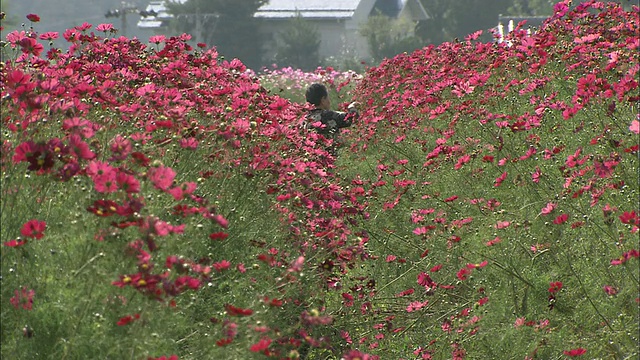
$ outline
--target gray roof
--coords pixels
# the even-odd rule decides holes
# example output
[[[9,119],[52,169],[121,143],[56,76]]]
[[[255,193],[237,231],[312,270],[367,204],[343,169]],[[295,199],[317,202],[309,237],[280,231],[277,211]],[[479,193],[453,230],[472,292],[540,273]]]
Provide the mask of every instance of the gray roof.
[[[299,14],[305,18],[351,18],[354,14],[361,0],[270,0],[268,3],[260,7],[254,16],[264,18],[288,18],[297,16]]]

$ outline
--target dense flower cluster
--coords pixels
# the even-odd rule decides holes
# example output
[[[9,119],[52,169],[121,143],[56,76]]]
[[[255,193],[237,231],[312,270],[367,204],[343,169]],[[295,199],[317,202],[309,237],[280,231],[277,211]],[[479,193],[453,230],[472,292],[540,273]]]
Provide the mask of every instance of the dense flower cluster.
[[[152,359],[177,359],[206,342],[206,351],[223,351],[246,357],[297,359],[313,353],[350,359],[524,356],[528,358],[591,355],[621,357],[636,350],[637,340],[625,328],[638,319],[637,304],[638,214],[638,139],[639,7],[626,13],[618,4],[587,1],[572,7],[570,0],[557,3],[554,14],[534,35],[517,29],[502,43],[477,43],[478,32],[464,39],[389,58],[363,75],[319,69],[311,75],[284,68],[254,75],[239,60],[220,60],[215,49],[191,49],[188,34],[176,37],[153,36],[147,43],[116,36],[112,24],[82,24],[63,32],[70,49],[45,48],[38,40],[56,40],[61,34],[19,30],[6,35],[7,46],[16,56],[2,64],[1,92],[4,136],[0,164],[3,171],[2,206],[28,200],[29,215],[3,211],[3,269],[26,259],[50,243],[69,244],[66,231],[75,228],[94,236],[101,251],[74,269],[66,286],[95,267],[92,278],[110,277],[103,285],[111,296],[99,302],[117,331],[126,332],[132,355]],[[278,96],[279,88],[297,91],[316,80],[327,83],[335,91],[357,84],[352,96],[362,103],[361,119],[345,137],[350,144],[337,159],[326,151],[326,139],[301,127],[308,106]],[[15,325],[53,296],[47,276],[32,279],[39,298],[15,276],[2,280],[13,307],[32,311],[15,311]],[[77,220],[53,221],[38,209],[50,199],[49,186],[76,195],[78,214],[69,211]],[[171,331],[153,322],[159,314],[186,318],[194,327],[172,345],[162,344],[162,350],[140,348]],[[276,232],[243,230],[260,216],[273,221]],[[26,17],[36,24],[40,17],[31,13]],[[96,264],[105,256],[112,265]]]

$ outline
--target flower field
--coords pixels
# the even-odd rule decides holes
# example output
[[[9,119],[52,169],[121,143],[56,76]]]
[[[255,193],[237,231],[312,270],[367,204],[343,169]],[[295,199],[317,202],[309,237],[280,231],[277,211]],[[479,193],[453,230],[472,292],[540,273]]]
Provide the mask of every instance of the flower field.
[[[33,28],[7,34],[0,83],[2,107],[1,198],[1,358],[16,359],[561,359],[566,358],[637,359],[640,338],[639,147],[640,8],[625,12],[617,3],[563,1],[555,5],[554,14],[534,35],[517,29],[502,43],[481,43],[477,32],[464,39],[389,58],[362,74],[320,68],[312,74],[284,68],[255,73],[236,60],[221,60],[214,48],[190,48],[188,35],[169,38],[154,35],[147,43],[118,36],[111,24],[82,24],[61,34],[37,31],[38,15],[27,15]],[[335,158],[325,151],[329,141],[302,126],[308,107],[300,96],[310,82],[325,82],[337,107],[359,101],[360,118],[343,136],[345,143]],[[40,43],[62,36],[69,49],[48,48]]]

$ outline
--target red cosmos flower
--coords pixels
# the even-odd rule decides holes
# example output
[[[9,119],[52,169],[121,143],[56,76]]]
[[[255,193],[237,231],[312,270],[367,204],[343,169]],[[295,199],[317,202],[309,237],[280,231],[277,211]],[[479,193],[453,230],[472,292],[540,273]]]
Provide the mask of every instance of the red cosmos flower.
[[[395,295],[397,297],[402,297],[407,296],[413,294],[415,290],[413,288],[409,288],[409,289],[403,291]]]
[[[130,175],[121,171],[116,174],[116,183],[118,187],[124,190],[128,193],[138,193],[140,190],[140,184],[138,180],[132,175]]]
[[[211,265],[215,268],[216,271],[220,272],[224,270],[227,270],[231,265],[231,263],[230,262],[226,260],[222,260]]]
[[[150,160],[142,153],[138,152],[134,152],[130,155],[134,158],[136,164],[140,166],[145,167],[149,166]]]
[[[196,290],[201,286],[201,282],[199,279],[188,276],[181,276],[176,279],[175,283],[176,287],[181,288],[186,285],[187,287],[191,289]]]
[[[128,324],[140,318],[140,315],[138,314],[134,314],[136,315],[128,315],[119,319],[119,320],[117,323],[118,326],[123,326]]]
[[[90,149],[88,144],[82,140],[82,138],[77,134],[72,134],[69,138],[69,145],[72,151],[78,158],[83,159],[89,160],[94,159],[95,155]]]
[[[408,312],[412,312],[417,311],[424,307],[424,306],[428,305],[428,300],[427,300],[423,302],[418,301],[416,302],[412,302],[407,306],[406,311]]]
[[[43,144],[33,144],[30,149],[28,153],[26,153],[26,159],[29,163],[28,170],[42,172],[46,172],[54,166],[54,154]],[[17,154],[17,148],[16,150],[16,156]]]
[[[565,213],[558,216],[553,220],[553,223],[558,225],[561,224],[565,223],[568,219],[568,214]]]
[[[559,292],[563,286],[563,283],[561,282],[551,282],[548,291],[553,294]]]
[[[279,307],[283,305],[284,301],[280,299],[270,299],[270,298],[265,296],[263,299],[266,304],[273,307]]]
[[[43,45],[39,43],[36,39],[28,37],[27,37],[20,39],[20,45],[23,53],[30,54],[31,54],[37,57],[41,54],[44,49]]]
[[[501,184],[506,178],[508,174],[507,172],[503,172],[500,176],[495,179],[494,183],[494,187],[499,187]]]
[[[225,337],[227,338],[223,338],[216,341],[216,346],[221,347],[225,346],[233,342],[233,338],[229,337]]]
[[[471,270],[467,268],[461,268],[456,275],[459,280],[463,281],[467,279],[467,276],[471,274]]]
[[[230,316],[249,316],[253,314],[253,310],[249,309],[244,309],[236,307],[230,304],[225,304],[225,309]]]
[[[456,195],[454,195],[452,196],[445,199],[444,198],[444,202],[451,202],[457,199],[459,197]]]
[[[21,230],[21,234],[26,237],[29,238],[41,239],[44,235],[44,231],[46,227],[46,222],[33,219],[24,224]]]
[[[223,232],[217,232],[209,235],[209,238],[213,240],[223,240],[227,238],[228,236],[228,234]]]
[[[10,299],[10,303],[16,308],[22,307],[27,310],[31,310],[33,303],[33,298],[35,294],[34,290],[30,289],[29,291],[25,286],[20,290],[15,290],[15,296]]]
[[[106,200],[102,199],[100,200],[96,200],[91,206],[87,207],[87,211],[93,213],[98,216],[103,217],[113,216],[117,212],[119,205],[115,202],[111,200]]]
[[[472,263],[468,263],[466,266],[467,269],[472,269],[481,268],[485,267],[488,263],[488,261],[486,260],[480,263],[476,263],[474,264]]]
[[[621,215],[619,217],[620,221],[625,224],[637,224],[639,220],[637,215],[635,211],[627,212],[626,211]]]
[[[250,347],[250,351],[253,352],[261,352],[263,351],[268,352],[268,348],[272,341],[270,338],[266,337],[261,339],[258,343],[254,344]]]
[[[41,20],[39,16],[36,14],[31,13],[27,15],[26,14],[26,18],[32,22],[39,22]]]
[[[422,272],[418,275],[417,283],[422,286],[426,288],[433,288],[438,285],[431,278],[428,273]]]
[[[18,240],[14,239],[3,243],[4,246],[11,247],[18,247],[24,245],[28,241],[24,240]]]
[[[567,350],[563,351],[564,354],[570,357],[575,357],[580,356],[586,353],[587,352],[586,349],[582,348],[577,348],[575,349]]]

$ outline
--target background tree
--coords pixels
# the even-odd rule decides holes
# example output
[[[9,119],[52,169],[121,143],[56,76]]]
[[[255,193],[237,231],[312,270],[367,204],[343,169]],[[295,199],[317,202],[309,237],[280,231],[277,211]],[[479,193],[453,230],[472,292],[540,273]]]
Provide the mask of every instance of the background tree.
[[[253,16],[259,7],[265,4],[269,0],[189,0],[183,4],[172,2],[168,6],[172,14],[176,16],[173,25],[179,31],[190,33],[194,30],[196,21],[201,21],[200,26],[203,31],[198,37],[208,45],[216,47],[219,53],[227,59],[238,58],[248,67],[256,69],[262,65],[263,45],[264,35],[260,33],[260,20]],[[205,16],[201,14],[217,14],[219,17]]]
[[[379,61],[385,58],[390,58],[402,52],[411,52],[423,46],[423,41],[414,34],[416,24],[406,19],[393,19],[387,16],[380,14],[370,16],[367,21],[359,30],[360,34],[367,39],[370,51],[374,61]]]
[[[320,42],[321,44],[320,35],[316,27],[299,14],[291,19],[285,30],[280,32],[276,52],[275,60],[278,66],[283,67],[289,66],[307,71],[315,69],[320,64],[319,52]]]

